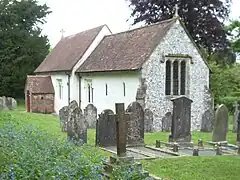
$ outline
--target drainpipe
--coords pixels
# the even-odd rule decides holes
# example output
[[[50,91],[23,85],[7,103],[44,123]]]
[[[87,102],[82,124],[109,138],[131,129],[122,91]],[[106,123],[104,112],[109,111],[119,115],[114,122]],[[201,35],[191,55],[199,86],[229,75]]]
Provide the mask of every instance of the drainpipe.
[[[67,81],[68,89],[68,104],[70,104],[70,89],[71,91],[70,86],[70,80],[71,74],[70,73],[66,73],[68,76],[68,83]]]
[[[80,74],[78,74],[79,80],[79,106],[81,109],[81,84],[82,76],[81,78]]]

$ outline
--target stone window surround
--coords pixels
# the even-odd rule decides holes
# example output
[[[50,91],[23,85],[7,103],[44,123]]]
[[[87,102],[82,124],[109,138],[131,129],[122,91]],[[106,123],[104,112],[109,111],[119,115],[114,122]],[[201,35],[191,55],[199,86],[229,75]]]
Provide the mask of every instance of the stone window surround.
[[[169,99],[176,98],[180,96],[184,96],[189,97],[189,86],[190,80],[189,76],[190,68],[190,64],[193,64],[193,61],[191,56],[183,54],[168,54],[163,56],[164,61],[161,62],[164,63],[166,68],[166,62],[169,60],[171,63],[171,95],[165,95],[167,99]],[[186,62],[185,76],[185,95],[181,95],[180,91],[181,83],[181,79],[179,82],[179,95],[173,95],[173,62],[175,61],[177,60],[179,61],[178,65],[178,69],[181,69],[181,62],[184,61]],[[180,70],[179,72],[179,76],[177,77],[181,78],[180,74],[181,72]],[[166,85],[166,82],[163,83]],[[166,77],[166,72],[165,75]]]
[[[92,83],[92,79],[84,79],[85,85],[84,84],[84,89],[87,89],[86,94],[87,99],[88,103],[93,103],[93,90]]]
[[[61,99],[63,98],[63,92],[62,79],[57,79],[59,91],[58,92],[60,100]]]

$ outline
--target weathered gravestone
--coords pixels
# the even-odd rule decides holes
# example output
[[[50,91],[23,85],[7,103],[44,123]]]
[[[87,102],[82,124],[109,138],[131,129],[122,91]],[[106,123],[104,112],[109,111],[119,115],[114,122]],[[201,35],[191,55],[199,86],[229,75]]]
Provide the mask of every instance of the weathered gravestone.
[[[171,130],[171,134],[169,137],[169,142],[177,142],[185,144],[186,143],[190,143],[191,141],[191,103],[194,102],[190,99],[184,96],[179,97],[174,99],[172,99],[173,105],[172,125]]]
[[[6,104],[6,97],[0,97],[0,110],[7,109]]]
[[[127,108],[126,113],[129,113],[130,115],[129,121],[126,122],[127,132],[127,145],[131,146],[134,145],[143,145],[144,143],[144,112],[142,106],[137,102],[132,102]]]
[[[14,98],[8,97],[7,97],[5,101],[6,105],[5,103],[6,107],[10,110],[13,110],[17,108],[17,102]]]
[[[127,132],[126,123],[126,119],[129,119],[125,113],[124,103],[116,103],[115,105],[116,111],[116,115],[114,116],[116,121],[116,137],[117,151],[117,155],[120,157],[125,157],[126,155],[126,136]]]
[[[234,109],[233,123],[233,127],[232,132],[236,133],[237,132],[238,118],[240,112],[239,109],[239,105],[237,101],[235,101],[233,105]]]
[[[237,128],[237,145],[240,146],[240,112],[238,115]]]
[[[146,94],[147,87],[145,81],[147,81],[143,78],[142,80],[141,78],[141,83],[139,88],[137,89],[136,98],[136,102],[137,102],[141,105],[144,110],[145,106],[145,102]]]
[[[213,118],[214,120],[213,110],[209,109],[205,111],[202,116],[201,127],[201,131],[204,132],[211,132],[213,127]]]
[[[67,106],[65,106],[59,110],[60,125],[62,132],[67,132],[67,123],[69,115],[69,107]]]
[[[214,116],[214,109],[212,99],[212,95],[210,89],[206,86],[204,86],[204,94],[203,105],[205,110],[206,108],[206,111],[202,114],[201,129],[202,132],[210,132],[212,131]]]
[[[84,114],[88,129],[89,128],[94,128],[96,127],[97,113],[97,108],[92,104],[88,104],[84,110]]]
[[[149,109],[145,109],[144,114],[144,131],[147,132],[152,132],[153,130],[153,112]]]
[[[213,128],[212,141],[215,142],[226,141],[226,138],[228,130],[228,121],[229,119],[228,110],[226,106],[222,104],[222,105],[219,106],[216,111],[215,116],[214,124]]]
[[[85,124],[85,119],[81,109],[80,108],[75,100],[69,104],[69,114],[67,122],[67,134],[69,139],[77,141],[81,141],[85,143],[87,143],[87,128]]]
[[[111,146],[115,146],[116,144],[116,123],[115,119],[113,115],[114,115],[113,111],[109,109],[105,110],[99,115],[99,117],[96,122],[96,145],[98,145],[104,147]]]
[[[171,130],[172,120],[172,116],[171,112],[167,112],[163,118],[162,119],[162,131],[165,132],[170,132]]]

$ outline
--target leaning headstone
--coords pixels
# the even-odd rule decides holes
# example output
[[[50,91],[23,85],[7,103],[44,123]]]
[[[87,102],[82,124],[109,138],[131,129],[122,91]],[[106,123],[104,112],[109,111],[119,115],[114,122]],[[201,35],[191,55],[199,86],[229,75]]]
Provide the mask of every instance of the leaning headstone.
[[[65,106],[59,110],[60,125],[62,132],[67,132],[67,124],[69,113],[69,107],[67,106]]]
[[[172,120],[172,116],[171,112],[167,112],[163,118],[162,119],[162,131],[165,132],[170,132],[171,130]]]
[[[132,102],[127,108],[126,113],[130,113],[130,118],[126,125],[127,127],[127,143],[129,146],[136,145],[143,145],[144,143],[144,112],[142,106],[137,102]]]
[[[172,121],[171,134],[169,137],[169,142],[178,142],[184,145],[190,143],[191,141],[191,106],[192,100],[184,96],[179,97],[174,99],[172,99],[173,103],[173,110]]]
[[[88,129],[89,128],[94,128],[96,127],[97,113],[97,108],[92,104],[88,104],[84,110],[84,114],[86,121]]]
[[[87,143],[87,128],[85,123],[85,119],[81,109],[80,108],[75,100],[69,104],[69,114],[67,124],[67,134],[69,139],[79,142]]]
[[[236,121],[238,121],[238,117],[240,112],[239,109],[239,105],[237,101],[235,101],[233,105],[234,109],[233,123],[233,127],[232,132],[236,133],[237,131],[237,126],[238,122]]]
[[[109,109],[108,109],[106,110],[105,110],[100,114],[98,120],[97,118],[96,127],[96,145],[104,147],[111,146],[115,146],[116,144],[116,122],[115,120],[113,111]]]
[[[153,130],[153,112],[149,109],[145,109],[144,114],[144,131],[147,132],[152,132]]]
[[[216,111],[215,116],[213,131],[212,140],[214,142],[226,141],[226,138],[228,130],[228,123],[229,117],[228,110],[226,106],[222,104],[223,105],[220,105]]]

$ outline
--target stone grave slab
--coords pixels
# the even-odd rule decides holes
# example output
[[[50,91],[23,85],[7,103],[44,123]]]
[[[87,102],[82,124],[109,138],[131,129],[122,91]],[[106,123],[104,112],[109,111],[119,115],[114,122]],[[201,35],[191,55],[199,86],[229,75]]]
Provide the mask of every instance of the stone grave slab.
[[[111,146],[115,146],[116,144],[116,120],[115,120],[113,111],[109,109],[106,109],[100,114],[98,120],[97,118],[96,127],[96,145],[103,146],[101,147]]]
[[[239,105],[237,101],[235,101],[233,105],[234,109],[233,123],[233,127],[232,132],[236,133],[237,132],[238,118],[240,112],[239,109]]]
[[[129,113],[129,117],[131,117],[126,121],[127,135],[127,145],[130,146],[140,145],[144,145],[144,112],[142,106],[137,102],[132,102],[127,108],[126,113]]]
[[[191,106],[192,100],[184,96],[180,96],[180,97],[173,99],[172,98],[173,105],[172,124],[171,129],[171,133],[169,137],[169,142],[177,142],[186,145],[188,145],[188,143],[191,143]]]
[[[219,106],[216,111],[215,116],[214,124],[213,128],[212,141],[215,142],[226,141],[227,137],[228,127],[229,116],[227,107],[223,104]]]
[[[88,128],[94,128],[96,127],[97,113],[97,108],[92,104],[88,104],[84,110],[84,114],[86,122]]]

